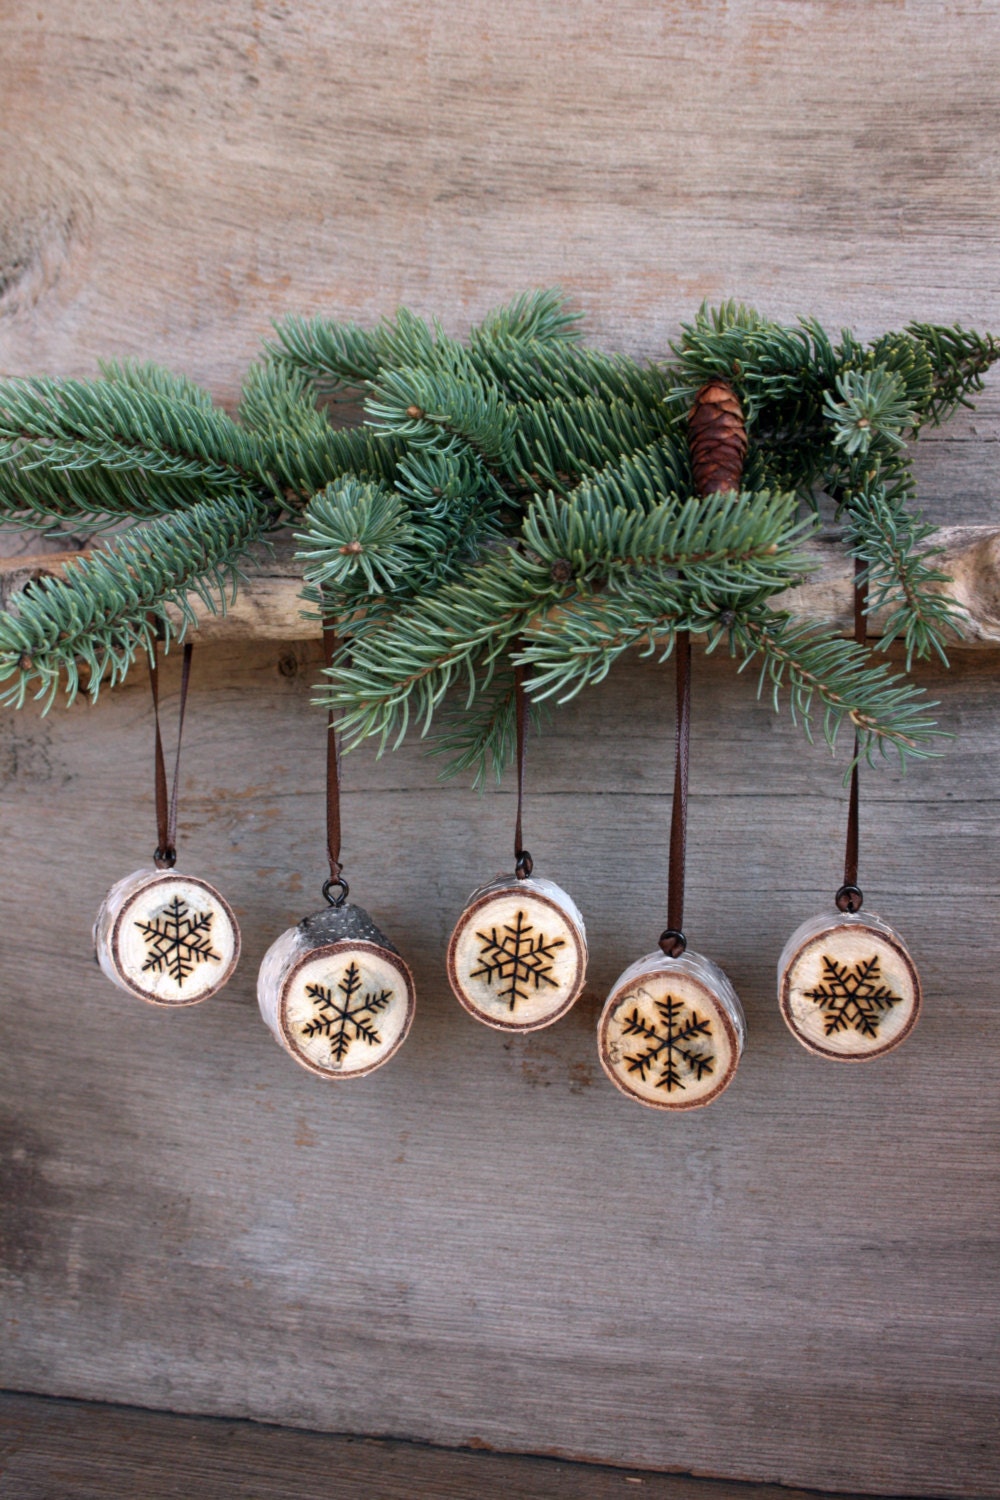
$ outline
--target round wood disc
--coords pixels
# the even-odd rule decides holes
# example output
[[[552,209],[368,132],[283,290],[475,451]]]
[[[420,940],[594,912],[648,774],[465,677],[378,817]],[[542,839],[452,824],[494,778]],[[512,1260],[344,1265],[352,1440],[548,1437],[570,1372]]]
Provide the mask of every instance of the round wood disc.
[[[124,990],[155,1005],[174,1007],[195,1004],[216,994],[231,977],[239,958],[241,939],[234,912],[221,895],[208,882],[173,871],[138,871],[115,886],[102,907],[95,928],[97,955],[103,971]]]
[[[474,895],[462,913],[451,936],[447,958],[448,979],[457,998],[468,1012],[489,1026],[506,1031],[529,1031],[546,1027],[563,1017],[581,994],[586,978],[587,950],[582,920],[571,898],[551,881],[512,878],[493,883]]]
[[[376,943],[351,939],[308,949],[292,965],[281,980],[276,1019],[281,1042],[300,1065],[323,1077],[360,1077],[388,1062],[404,1041],[414,1016],[415,988],[408,967],[398,954]]]
[[[733,1078],[743,1047],[744,1023],[738,999],[722,970],[696,953],[673,960],[655,952],[623,973],[607,1001],[598,1025],[599,1056],[605,1072],[620,1091],[644,1105],[665,1110],[689,1110],[707,1105],[720,1095]]]
[[[898,1046],[916,1025],[921,1003],[920,980],[911,958],[893,930],[875,918],[859,916],[830,917],[825,914],[806,923],[789,940],[779,966],[779,998],[783,1017],[797,1040],[811,1051],[834,1060],[859,1061],[880,1056]]]

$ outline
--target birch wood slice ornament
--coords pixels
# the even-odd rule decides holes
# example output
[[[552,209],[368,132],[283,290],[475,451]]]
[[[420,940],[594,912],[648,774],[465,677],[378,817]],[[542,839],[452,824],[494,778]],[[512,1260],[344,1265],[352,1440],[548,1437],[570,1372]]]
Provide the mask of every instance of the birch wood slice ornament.
[[[895,931],[876,916],[863,914],[819,914],[803,923],[788,940],[778,965],[778,991],[782,1014],[794,1036],[806,1049],[837,1061],[861,1061],[881,1056],[901,1044],[916,1025],[921,1005],[921,986],[914,963]]]
[[[627,968],[612,989],[598,1023],[599,1060],[612,1083],[629,1097],[651,1108],[679,1111],[703,1107],[717,1098],[732,1080],[746,1042],[746,1021],[738,998],[725,972],[705,956],[688,951],[673,959],[656,950]]]
[[[317,1075],[329,1079],[364,1076],[387,1062],[403,1043],[413,1020],[416,992],[410,970],[392,943],[378,930],[368,913],[355,905],[330,906],[285,931],[265,954],[258,977],[258,1000],[262,1016],[280,1045],[298,1064]]]
[[[567,1013],[583,991],[588,956],[583,918],[571,897],[555,883],[539,877],[500,876],[472,893],[454,929],[448,946],[447,969],[450,984],[459,1002],[476,1019],[499,1030],[525,1032],[548,1027]]]
[[[94,925],[95,952],[101,969],[116,986],[152,1004],[172,1008],[195,1004],[213,996],[229,981],[240,954],[240,933],[233,910],[220,894],[205,881],[173,870],[142,869],[124,878],[112,888],[101,907]]]

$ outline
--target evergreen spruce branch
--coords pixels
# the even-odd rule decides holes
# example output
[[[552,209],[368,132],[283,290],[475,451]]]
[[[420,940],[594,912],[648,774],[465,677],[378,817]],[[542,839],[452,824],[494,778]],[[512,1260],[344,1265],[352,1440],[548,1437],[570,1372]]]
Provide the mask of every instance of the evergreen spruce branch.
[[[930,730],[906,683],[841,641],[828,641],[766,606],[804,570],[795,500],[826,487],[846,519],[849,549],[866,564],[871,608],[883,610],[911,656],[937,650],[957,616],[927,545],[930,527],[910,510],[914,487],[904,440],[977,392],[1000,347],[993,338],[920,323],[864,344],[846,330],[836,345],[814,321],[785,328],[736,303],[698,312],[663,369],[581,347],[561,293],[542,290],[490,313],[464,346],[405,310],[371,330],[323,319],[290,319],[247,381],[237,424],[195,383],[147,364],[108,364],[102,382],[0,381],[0,517],[98,527],[120,517],[160,517],[71,569],[66,579],[33,587],[0,626],[8,701],[22,701],[29,681],[51,700],[62,664],[72,677],[85,662],[93,687],[122,674],[169,598],[191,619],[184,594],[228,586],[245,548],[285,510],[300,513],[306,599],[338,614],[348,643],[320,692],[343,707],[348,742],[375,734],[383,747],[415,720],[425,733],[448,688],[463,682],[468,725],[445,730],[444,750],[478,774],[504,763],[510,748],[509,650],[519,638],[536,697],[578,691],[632,646],[669,653],[677,628],[695,630],[762,664],[762,682],[790,689],[793,713],[809,728],[819,713],[831,741],[845,715],[857,725],[868,758],[875,746],[925,754]],[[693,499],[684,423],[694,392],[720,374],[737,388],[751,435],[742,493]],[[369,424],[335,430],[316,398],[367,391]],[[227,525],[250,513],[260,518],[243,543],[224,546]],[[12,637],[5,655],[3,633],[31,626],[38,637],[32,650]],[[161,567],[143,537],[163,544]],[[204,538],[185,527],[203,517]]]
[[[0,524],[44,529],[59,521],[72,521],[74,532],[97,532],[121,518],[143,518],[189,508],[205,497],[206,486],[198,480],[166,474],[150,474],[140,468],[60,467],[36,461],[26,466],[13,457],[0,461]],[[244,487],[235,484],[229,493],[240,494]]]
[[[300,545],[295,560],[302,564],[306,583],[330,591],[376,594],[396,588],[414,565],[413,536],[401,497],[383,485],[365,483],[348,474],[330,485],[312,499],[304,515],[306,530],[295,535]]]
[[[699,568],[707,587],[779,590],[792,585],[812,565],[797,549],[814,527],[813,521],[798,522],[795,495],[787,494],[719,492],[696,502],[669,492],[669,458],[660,447],[637,454],[575,491],[569,502],[552,495],[535,500],[522,528],[525,542],[542,561],[569,571],[578,584],[609,581],[628,588],[631,573],[647,567]]]
[[[836,377],[835,386],[839,401],[828,391],[824,393],[824,407],[832,432],[832,443],[850,458],[880,449],[888,454],[905,447],[905,432],[912,429],[918,420],[918,415],[911,407],[903,378],[881,366],[875,366],[864,370],[849,370]]]
[[[409,582],[412,590],[435,587],[458,576],[467,565],[478,561],[485,548],[502,541],[501,510],[507,495],[498,481],[471,449],[457,452],[417,448],[400,461],[395,488],[407,502],[414,536],[415,572]]]
[[[824,417],[824,398],[842,367],[841,353],[818,323],[808,319],[789,329],[761,317],[755,310],[733,302],[712,310],[704,304],[693,324],[683,326],[681,340],[671,346],[677,362],[669,371],[674,385],[667,402],[680,418],[686,415],[698,390],[707,380],[720,377],[732,383],[743,404],[751,445],[746,477],[751,486],[793,490],[815,506],[814,491],[829,452],[831,435]]]
[[[396,475],[397,466],[406,452],[405,440],[390,433],[379,433],[366,427],[336,429],[324,422],[324,426],[311,434],[275,430],[271,435],[268,446],[269,467],[280,483],[284,500],[291,510],[301,509],[309,497],[337,478],[349,473],[366,480],[392,483]]]
[[[470,360],[483,378],[498,382],[510,400],[519,403],[584,400],[635,402],[659,410],[671,384],[667,374],[655,366],[642,366],[625,356],[605,354],[593,349],[566,342],[554,344],[538,340],[522,340],[500,337],[490,343],[474,343],[468,352]],[[669,417],[661,411],[661,420],[668,421]]]
[[[470,345],[488,347],[497,341],[509,339],[542,343],[574,340],[579,337],[578,325],[583,314],[567,310],[565,294],[558,287],[535,290],[521,295],[508,304],[492,310],[470,334]]]
[[[230,489],[235,483],[256,489],[268,481],[264,456],[256,440],[217,408],[181,401],[141,387],[112,380],[90,382],[36,378],[0,380],[0,462],[15,460],[22,468],[43,467],[83,470],[97,465],[108,469],[141,470],[144,474],[195,480],[210,487]]]
[[[752,611],[775,592],[773,580],[764,588],[743,587],[737,570],[727,576],[720,567],[707,573],[694,566],[682,572],[651,568],[635,571],[626,587],[586,593],[582,591],[544,614],[535,616],[525,628],[523,646],[516,660],[530,667],[530,694],[537,702],[555,696],[562,705],[586,687],[602,682],[622,654],[639,647],[644,655],[659,653],[662,661],[672,650],[677,630],[716,637],[722,620],[732,620],[740,612]]]
[[[565,586],[553,583],[548,569],[509,547],[474,570],[468,582],[447,584],[436,592],[398,610],[387,627],[355,638],[331,669],[313,701],[342,711],[340,725],[345,748],[351,748],[369,736],[378,737],[380,755],[391,741],[398,746],[412,720],[426,735],[434,714],[450,687],[460,680],[466,684],[467,707],[488,684],[499,661],[536,611],[567,593]]]
[[[98,362],[104,380],[158,395],[166,400],[197,406],[206,411],[215,411],[215,404],[211,394],[207,389],[188,377],[180,375],[154,363],[134,360],[111,360]]]
[[[590,398],[544,402],[536,400],[517,407],[516,458],[525,479],[534,491],[551,488],[564,493],[573,488],[583,476],[592,474],[632,452],[662,439],[664,424],[662,411],[650,406],[617,398],[602,403]]]
[[[276,342],[264,345],[269,359],[276,363],[284,363],[322,393],[332,393],[344,388],[360,389],[369,380],[375,379],[382,365],[374,333],[355,324],[316,317],[311,318],[292,316],[275,326]]]
[[[309,440],[321,439],[330,426],[327,416],[317,407],[314,387],[302,372],[290,365],[274,360],[265,360],[251,366],[243,386],[238,416],[243,426],[267,440],[279,435]]]
[[[378,428],[403,436],[413,447],[460,451],[464,443],[487,464],[508,468],[513,454],[516,417],[496,386],[487,383],[468,365],[464,368],[447,370],[412,368],[384,370],[365,403],[369,420]]]
[[[265,346],[270,359],[288,364],[301,374],[321,393],[332,394],[344,389],[359,390],[376,380],[383,369],[403,365],[421,365],[433,352],[435,337],[428,325],[402,307],[394,320],[386,319],[372,329],[366,330],[353,323],[320,318],[291,317],[276,326],[277,342]]]
[[[906,331],[888,333],[873,341],[864,354],[862,365],[870,369],[880,368],[895,376],[899,383],[904,403],[912,413],[912,424],[916,432],[924,420],[935,398],[935,382],[933,366],[925,344]],[[846,371],[848,363],[846,357],[843,364]]]
[[[772,611],[762,600],[756,607],[735,615],[725,632],[719,627],[708,645],[711,650],[727,632],[732,655],[743,655],[740,671],[760,656],[759,694],[768,683],[775,709],[779,709],[781,690],[788,690],[792,722],[800,722],[810,740],[815,717],[822,708],[822,733],[832,749],[842,722],[849,721],[858,734],[859,756],[872,763],[876,747],[884,756],[892,748],[902,761],[936,753],[933,742],[943,735],[927,712],[936,705],[926,701],[925,693],[884,663],[872,667],[870,654],[856,643],[824,635],[807,623],[795,621],[787,611]]]
[[[442,781],[472,771],[472,789],[482,789],[491,770],[498,785],[506,768],[514,762],[516,751],[516,704],[514,674],[508,662],[495,670],[487,690],[481,692],[469,706],[454,705],[444,710],[442,727],[435,733],[429,754],[448,758],[439,774]],[[528,699],[529,720],[537,731],[541,718],[541,707]]]
[[[793,550],[805,530],[794,522],[794,497],[720,495],[698,505],[672,497],[657,507],[670,471],[668,454],[653,449],[629,459],[613,474],[606,472],[604,489],[577,496],[573,505],[551,497],[534,505],[523,529],[528,556],[508,548],[475,571],[470,582],[447,587],[423,599],[369,639],[336,674],[336,688],[323,699],[344,710],[343,729],[350,744],[376,733],[384,747],[390,736],[403,734],[412,715],[426,728],[447,687],[484,651],[487,662],[543,608],[543,595],[553,600],[566,592],[568,562],[575,589],[594,585],[636,595],[642,623],[664,598],[700,606],[716,592],[734,603],[788,587],[810,564]],[[606,598],[595,610],[612,607]],[[651,590],[659,603],[647,603]]]
[[[457,450],[432,447],[408,450],[400,457],[396,477],[396,487],[405,498],[412,512],[423,521],[444,516],[456,507],[497,509],[506,497],[504,490],[477,454],[467,448]]]
[[[532,700],[539,703],[553,696],[563,705],[585,688],[601,682],[624,653],[641,646],[645,656],[659,651],[661,660],[670,655],[678,629],[704,630],[717,623],[717,610],[706,616],[697,608],[695,593],[681,579],[645,574],[628,594],[600,595],[592,593],[571,598],[526,624],[516,662],[528,668],[527,687]]]
[[[396,489],[390,492],[385,485],[369,487],[391,497],[396,524],[401,527],[379,582],[368,586],[387,589],[400,601],[462,577],[467,566],[477,561],[485,548],[502,541],[496,515],[504,494],[472,455],[418,450],[401,461]],[[305,597],[311,606],[319,603],[313,584],[325,585],[331,610],[354,608],[353,597],[367,577],[359,569],[359,555],[345,554],[338,559],[344,565],[326,573],[315,571],[305,554],[321,556],[324,546],[324,527],[310,526],[311,544],[298,555],[307,560]],[[333,537],[334,552],[356,541],[367,550],[364,532],[348,528],[340,517]],[[330,489],[347,487],[353,495],[366,487],[349,475]],[[355,588],[350,583],[350,574],[355,574]],[[312,501],[307,516],[316,508]]]
[[[727,638],[733,656],[742,656],[741,670],[759,655],[762,661],[759,691],[770,682],[775,709],[779,709],[781,689],[789,691],[792,716],[810,737],[817,708],[821,706],[823,735],[832,748],[839,726],[846,718],[858,729],[860,753],[871,761],[875,747],[896,749],[901,757],[928,755],[937,732],[922,691],[883,664],[872,667],[867,651],[849,642],[819,634],[814,628],[768,608],[762,595],[733,609],[721,608],[717,597],[700,598],[681,580],[645,580],[628,595],[577,598],[526,629],[524,646],[515,659],[530,668],[527,688],[536,700],[556,695],[563,704],[585,687],[601,682],[624,652],[636,648],[664,659],[672,652],[678,630],[705,635],[710,652]]]
[[[371,330],[353,323],[319,318],[293,317],[276,326],[277,342],[268,346],[270,358],[295,368],[320,392],[332,393],[345,388],[358,390],[377,380],[383,369],[423,365],[434,362],[436,344],[447,343],[439,329],[432,330],[404,307],[394,320],[384,320]],[[555,289],[529,293],[489,313],[480,326],[471,330],[470,345],[486,351],[498,342],[542,345],[552,342],[563,344],[576,336],[577,315],[566,310],[561,292]]]
[[[734,385],[741,397],[748,426],[754,426],[761,414],[773,407],[772,424],[787,427],[795,420],[815,422],[824,390],[832,384],[839,363],[828,335],[815,320],[805,320],[789,328],[766,319],[746,305],[728,302],[713,310],[704,304],[692,324],[682,325],[681,341],[670,345],[677,361],[674,371],[674,387],[669,396],[670,403],[688,409],[699,389],[709,380],[721,377]]]
[[[937,426],[961,406],[972,407],[970,396],[982,390],[984,375],[1000,357],[1000,341],[991,334],[981,335],[965,329],[960,325],[948,326],[911,322],[905,332],[920,342],[926,351],[932,368],[933,390],[924,408],[925,418]]]
[[[19,595],[14,609],[0,615],[0,681],[15,680],[0,696],[0,702],[21,707],[33,682],[38,684],[34,696],[51,706],[64,673],[67,698],[72,701],[79,690],[81,666],[89,675],[89,693],[95,699],[105,678],[112,686],[123,678],[140,650],[148,650],[157,631],[166,642],[197,621],[188,595],[194,593],[213,612],[234,595],[246,552],[273,523],[273,509],[256,499],[246,496],[206,500],[190,510],[137,526],[109,545],[67,565],[61,577],[40,579]],[[173,605],[183,617],[179,632],[166,606]]]
[[[406,449],[403,442],[365,427],[333,428],[325,412],[317,409],[314,389],[301,372],[276,360],[254,365],[245,383],[239,418],[266,445],[271,470],[283,486],[286,501],[291,509],[300,509],[307,499],[344,473],[351,473],[366,479],[393,481],[397,464]]]
[[[946,629],[957,624],[957,611],[938,587],[949,580],[928,561],[927,541],[934,528],[908,508],[916,488],[903,434],[918,428],[932,392],[930,361],[924,349],[908,335],[886,335],[866,351],[862,363],[836,378],[836,400],[829,391],[824,399],[838,457],[831,463],[826,482],[848,524],[847,540],[851,555],[867,563],[868,613],[888,609],[883,636],[883,649],[895,635],[903,636],[908,671],[914,657],[935,653],[947,664],[944,642]]]
[[[931,559],[943,549],[925,546],[935,527],[892,502],[882,484],[868,484],[844,503],[849,553],[865,563],[870,616],[886,608],[881,647],[886,650],[894,638],[903,637],[908,671],[914,657],[927,657],[934,652],[946,666],[945,636],[949,628],[960,632],[961,620],[957,606],[940,590],[950,579]]]

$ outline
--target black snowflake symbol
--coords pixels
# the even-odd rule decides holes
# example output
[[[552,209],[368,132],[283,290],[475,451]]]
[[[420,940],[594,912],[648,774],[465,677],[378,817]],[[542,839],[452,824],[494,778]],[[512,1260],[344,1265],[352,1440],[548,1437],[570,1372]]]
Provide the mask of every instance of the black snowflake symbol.
[[[221,956],[212,949],[210,934],[214,913],[192,911],[183,898],[176,895],[155,920],[136,923],[146,940],[148,955],[141,971],[167,972],[180,987],[197,964],[208,961],[221,962]]]
[[[554,949],[565,945],[565,939],[547,939],[540,933],[532,938],[533,928],[522,910],[518,910],[513,923],[504,924],[500,937],[496,926],[488,933],[476,932],[482,944],[479,955],[479,966],[470,973],[471,978],[483,977],[490,986],[497,980],[499,997],[507,1000],[509,1009],[513,1011],[517,1002],[528,998],[532,985],[535,991],[545,985],[558,989],[557,982],[551,977]]]
[[[360,1040],[371,1046],[380,1045],[381,1038],[372,1021],[373,1015],[384,1009],[392,998],[392,990],[370,991],[361,996],[362,980],[358,965],[352,961],[336,986],[336,990],[317,984],[306,985],[306,993],[316,1003],[317,1015],[302,1029],[305,1037],[324,1035],[330,1039],[331,1058],[335,1061],[343,1061],[353,1041]]]
[[[902,997],[891,991],[881,979],[878,956],[858,961],[852,966],[838,964],[836,960],[824,955],[823,960],[824,967],[823,982],[812,990],[805,992],[806,998],[813,999],[824,1012],[825,1034],[828,1036],[851,1027],[864,1036],[876,1037],[880,1021],[891,1006],[901,1003]]]
[[[653,1002],[660,1022],[646,1020],[637,1005],[623,1023],[623,1035],[641,1037],[649,1043],[644,1051],[624,1058],[628,1071],[637,1072],[644,1083],[659,1070],[655,1085],[669,1092],[687,1087],[682,1073],[699,1081],[712,1072],[715,1061],[715,1053],[688,1045],[698,1039],[711,1036],[711,1023],[668,994],[665,1000]],[[684,1020],[686,1010],[689,1018]]]

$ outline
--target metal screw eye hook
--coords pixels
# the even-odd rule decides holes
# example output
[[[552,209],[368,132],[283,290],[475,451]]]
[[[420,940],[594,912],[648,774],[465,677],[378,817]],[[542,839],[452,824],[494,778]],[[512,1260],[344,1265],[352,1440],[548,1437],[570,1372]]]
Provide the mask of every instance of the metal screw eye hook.
[[[687,941],[684,933],[676,929],[667,928],[660,936],[658,943],[663,953],[670,958],[678,958],[686,951]]]
[[[857,885],[845,884],[838,891],[835,897],[835,904],[842,913],[853,914],[859,911],[863,903],[863,893]]]
[[[346,901],[349,894],[349,884],[341,877],[327,879],[322,888],[322,893],[327,902],[334,908],[341,908]],[[335,896],[331,893],[336,889],[339,890],[339,894]]]

